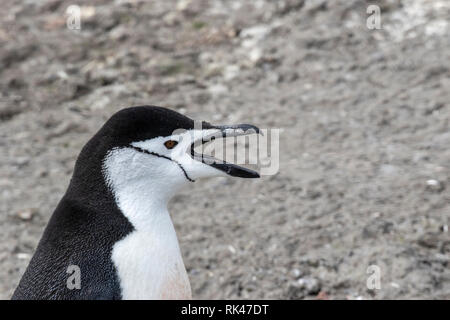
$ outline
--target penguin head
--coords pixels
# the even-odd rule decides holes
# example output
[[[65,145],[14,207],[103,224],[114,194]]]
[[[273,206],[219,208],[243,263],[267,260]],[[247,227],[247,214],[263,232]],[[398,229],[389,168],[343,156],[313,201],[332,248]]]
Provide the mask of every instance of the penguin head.
[[[115,190],[119,189],[124,190],[129,188],[128,192],[143,192],[155,197],[155,192],[164,199],[169,198],[182,187],[190,184],[201,178],[220,176],[231,176],[247,178],[254,178],[259,177],[257,172],[198,153],[193,150],[196,146],[217,138],[250,134],[260,132],[257,127],[246,124],[230,126],[216,126],[206,122],[200,123],[169,109],[151,106],[142,106],[123,109],[112,116],[81,153],[88,157],[90,152],[95,152],[102,160],[102,172],[108,186]]]

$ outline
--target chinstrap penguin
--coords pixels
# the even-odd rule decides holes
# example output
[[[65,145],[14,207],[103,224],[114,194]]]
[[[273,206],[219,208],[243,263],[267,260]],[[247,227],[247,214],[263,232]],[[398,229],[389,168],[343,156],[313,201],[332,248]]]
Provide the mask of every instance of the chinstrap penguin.
[[[78,157],[68,189],[52,215],[30,263],[11,299],[191,299],[191,291],[176,235],[167,207],[170,198],[183,187],[201,178],[228,175],[247,178],[259,177],[257,172],[235,165],[217,161],[194,151],[194,147],[217,137],[259,133],[259,128],[247,124],[232,126],[215,126],[203,121],[199,130],[193,120],[174,111],[160,107],[148,106],[125,108],[114,114],[84,147]],[[67,288],[68,266],[78,266],[81,276],[79,289]]]

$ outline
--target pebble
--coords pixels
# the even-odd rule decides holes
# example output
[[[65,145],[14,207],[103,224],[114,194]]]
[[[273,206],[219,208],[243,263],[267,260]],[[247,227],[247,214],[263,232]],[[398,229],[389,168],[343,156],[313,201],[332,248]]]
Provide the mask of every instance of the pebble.
[[[30,221],[33,217],[36,213],[37,215],[37,209],[35,208],[27,208],[29,209],[25,209],[18,211],[16,215],[22,220],[25,221]]]
[[[293,276],[293,277],[297,279],[297,278],[301,277],[303,273],[302,272],[301,270],[295,268],[295,269],[292,270],[291,273]]]
[[[16,257],[21,260],[29,260],[31,257],[32,256],[28,253],[17,253]]]
[[[307,294],[317,294],[320,290],[320,285],[318,280],[314,278],[309,277],[305,277],[297,280],[297,284],[299,288],[303,289]]]
[[[261,49],[256,47],[251,50],[248,55],[249,60],[254,64],[257,64],[262,58],[263,54]]]
[[[439,181],[434,179],[430,179],[426,181],[427,188],[429,191],[436,192],[440,192],[444,189],[444,185]]]

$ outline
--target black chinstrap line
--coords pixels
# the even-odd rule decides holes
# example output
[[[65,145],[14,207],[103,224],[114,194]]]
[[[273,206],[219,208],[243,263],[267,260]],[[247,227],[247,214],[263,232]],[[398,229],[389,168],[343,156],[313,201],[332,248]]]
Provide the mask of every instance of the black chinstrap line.
[[[175,160],[174,160],[169,157],[153,152],[137,147],[130,145],[131,148],[139,152],[146,154],[151,155],[169,160],[175,163],[180,167],[184,174],[187,180],[191,182],[195,182],[195,180],[191,179],[188,175],[186,171],[180,163]]]

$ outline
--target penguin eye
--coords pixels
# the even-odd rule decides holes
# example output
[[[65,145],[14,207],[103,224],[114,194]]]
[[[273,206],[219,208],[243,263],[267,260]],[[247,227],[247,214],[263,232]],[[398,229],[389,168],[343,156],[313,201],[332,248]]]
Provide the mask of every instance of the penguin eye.
[[[173,149],[178,143],[178,142],[173,140],[169,140],[164,143],[164,144],[167,149]]]

